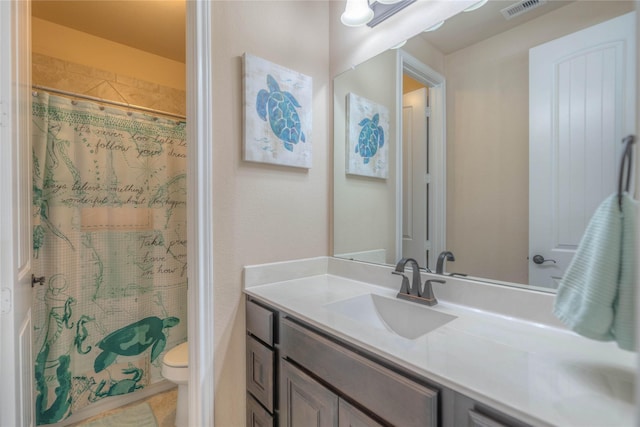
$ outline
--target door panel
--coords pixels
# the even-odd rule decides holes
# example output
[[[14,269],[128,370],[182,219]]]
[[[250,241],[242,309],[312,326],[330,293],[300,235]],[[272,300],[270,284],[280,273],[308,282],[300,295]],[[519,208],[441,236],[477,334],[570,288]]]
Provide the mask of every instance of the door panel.
[[[403,164],[402,181],[402,210],[403,220],[402,224],[403,240],[402,256],[415,258],[421,266],[427,266],[427,252],[429,245],[427,226],[428,222],[427,191],[427,143],[427,93],[425,88],[406,93],[403,97],[402,148]]]
[[[30,309],[31,299],[31,163],[30,127],[31,119],[30,43],[30,1],[2,1],[0,5],[0,142],[0,180],[5,198],[0,206],[0,272],[2,303],[1,314],[2,332],[0,364],[0,373],[3,383],[0,399],[0,424],[20,427],[34,425],[33,390],[32,327]]]
[[[569,264],[591,217],[599,204],[610,194],[616,191],[618,162],[622,153],[622,137],[634,132],[635,98],[635,14],[628,14],[530,49],[530,177],[529,284],[555,288]],[[540,264],[533,262],[535,255],[541,255],[546,261]]]

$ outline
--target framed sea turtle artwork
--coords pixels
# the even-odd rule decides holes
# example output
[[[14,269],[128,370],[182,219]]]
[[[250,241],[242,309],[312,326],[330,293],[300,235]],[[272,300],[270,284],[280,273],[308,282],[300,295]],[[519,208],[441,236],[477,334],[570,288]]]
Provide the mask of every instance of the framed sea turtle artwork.
[[[312,165],[312,83],[311,77],[245,52],[243,59],[243,114],[244,128],[243,159],[246,161],[268,163],[309,169]]]
[[[346,103],[347,116],[346,173],[384,179],[388,178],[389,168],[389,140],[389,109],[383,105],[377,103],[353,93],[348,93]]]

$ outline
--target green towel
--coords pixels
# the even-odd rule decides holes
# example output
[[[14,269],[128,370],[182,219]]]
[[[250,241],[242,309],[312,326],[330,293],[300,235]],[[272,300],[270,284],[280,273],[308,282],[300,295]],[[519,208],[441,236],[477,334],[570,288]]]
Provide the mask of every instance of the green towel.
[[[626,194],[623,195],[622,212],[619,207],[617,193],[610,196],[598,207],[589,224],[568,269],[560,282],[554,306],[554,314],[572,330],[588,338],[604,341],[616,340],[619,347],[628,350],[635,350],[635,270],[636,250],[635,246],[637,206],[636,202]]]

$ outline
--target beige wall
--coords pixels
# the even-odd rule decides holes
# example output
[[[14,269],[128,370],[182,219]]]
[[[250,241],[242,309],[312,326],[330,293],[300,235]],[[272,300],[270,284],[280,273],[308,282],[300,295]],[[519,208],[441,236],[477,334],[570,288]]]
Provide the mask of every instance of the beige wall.
[[[33,84],[114,101],[127,103],[185,116],[186,98],[184,77],[185,65],[154,55],[68,28],[33,17],[32,28],[33,35],[32,66],[32,80]],[[119,65],[131,62],[132,58],[137,58],[135,68],[129,68],[130,74],[125,74],[125,69]],[[73,52],[86,50],[92,53],[80,59]],[[158,70],[164,66],[179,64],[182,68],[170,67],[158,74]],[[104,62],[103,52],[110,60]],[[146,63],[141,60],[153,58]],[[49,49],[50,45],[57,47]],[[173,73],[168,73],[171,68]]]
[[[32,17],[32,52],[60,59],[67,62],[83,65],[102,70],[108,70],[119,75],[126,76],[181,90],[185,90],[185,64],[152,54],[47,21]]]
[[[327,2],[307,1],[284,2],[280,1],[215,1],[213,5],[213,21],[214,167],[214,181],[215,301],[215,414],[217,426],[244,426],[245,408],[245,329],[242,287],[242,267],[246,265],[328,255],[330,144],[328,116],[330,109],[331,92],[329,73],[329,15]],[[313,134],[309,139],[313,144],[313,166],[310,170],[244,162],[241,158],[242,138],[242,55],[245,51],[313,77]]]
[[[442,75],[444,75],[445,57],[443,53],[419,35],[407,41],[407,42],[402,48],[402,50],[408,53],[433,70]]]
[[[609,17],[617,16],[633,9],[633,2],[575,2],[521,26],[446,56],[445,67],[447,99],[447,248],[456,254],[455,271],[466,272],[477,276],[522,283],[528,283],[528,50],[532,47],[589,26]]]

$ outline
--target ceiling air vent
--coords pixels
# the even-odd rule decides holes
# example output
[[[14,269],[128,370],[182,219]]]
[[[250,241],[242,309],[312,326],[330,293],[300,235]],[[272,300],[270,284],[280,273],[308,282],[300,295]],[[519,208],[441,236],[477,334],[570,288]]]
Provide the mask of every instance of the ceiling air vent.
[[[501,10],[502,15],[508,20],[512,18],[527,12],[544,4],[548,1],[546,0],[524,0]]]

